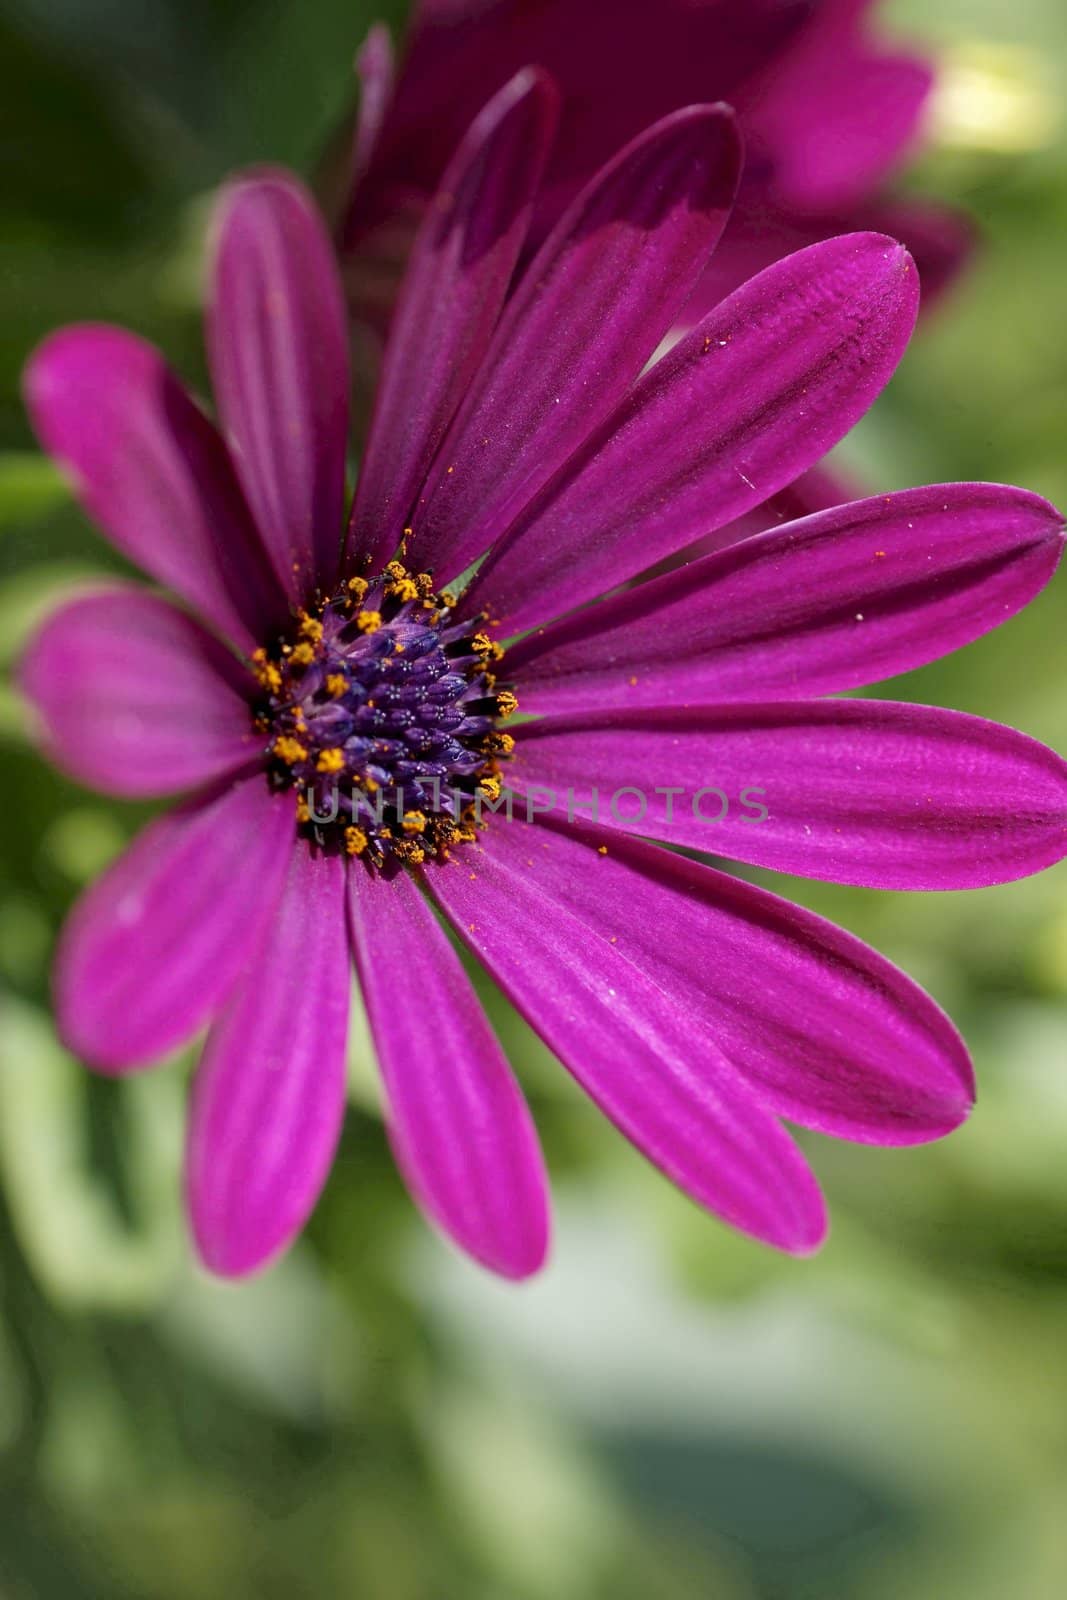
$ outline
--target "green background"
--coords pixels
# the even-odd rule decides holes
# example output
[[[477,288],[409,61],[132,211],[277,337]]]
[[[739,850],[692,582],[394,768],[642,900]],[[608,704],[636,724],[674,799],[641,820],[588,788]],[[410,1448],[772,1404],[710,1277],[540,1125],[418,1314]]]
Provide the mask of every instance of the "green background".
[[[894,1153],[805,1139],[830,1198],[835,1230],[821,1257],[796,1264],[731,1235],[678,1197],[612,1134],[499,1000],[487,998],[534,1103],[556,1181],[556,1252],[546,1275],[522,1290],[493,1283],[428,1234],[405,1198],[384,1147],[365,1039],[353,1037],[351,1113],[331,1183],[302,1244],[266,1276],[238,1289],[209,1282],[190,1262],[176,1203],[187,1058],[123,1085],[92,1079],[55,1045],[47,1013],[49,952],[65,907],[138,824],[139,816],[67,785],[33,754],[15,694],[0,682],[0,972],[5,986],[0,1083],[0,1595],[89,1600],[368,1596],[373,1600],[898,1600],[1059,1600],[1067,1590],[1067,866],[1023,884],[961,896],[904,897],[790,882],[785,890],[870,940],[926,983],[962,1026],[976,1057],[982,1096],[971,1123],[944,1145]],[[358,0],[25,0],[0,5],[0,649],[6,670],[34,618],[74,581],[116,565],[33,448],[17,390],[25,354],[52,325],[84,317],[120,320],[160,341],[193,382],[203,378],[197,311],[201,227],[211,187],[233,165],[270,157],[308,169],[348,98],[352,50],[377,10]],[[969,477],[1020,482],[1067,503],[1067,331],[1063,262],[1067,201],[1062,0],[905,0],[886,15],[950,53],[984,40],[1025,110],[1046,106],[1048,126],[1008,138],[933,139],[907,181],[969,207],[985,233],[982,256],[958,292],[928,321],[887,394],[842,453],[874,488]],[[993,715],[1067,750],[1067,597],[1061,582],[995,636],[882,691]]]

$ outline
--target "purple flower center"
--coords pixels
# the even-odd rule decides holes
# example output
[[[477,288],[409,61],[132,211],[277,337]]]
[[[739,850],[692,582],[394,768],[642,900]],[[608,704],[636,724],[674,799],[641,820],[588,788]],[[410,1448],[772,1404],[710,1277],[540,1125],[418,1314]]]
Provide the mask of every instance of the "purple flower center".
[[[497,761],[512,750],[514,741],[495,724],[516,709],[515,695],[499,688],[492,668],[504,652],[472,621],[454,622],[452,596],[436,594],[428,574],[412,575],[397,561],[375,579],[356,578],[316,610],[299,613],[294,634],[256,652],[254,667],[264,693],[255,708],[256,728],[270,737],[269,781],[296,791],[299,820],[308,834],[381,867],[391,858],[416,864],[474,836],[477,797],[498,797]]]

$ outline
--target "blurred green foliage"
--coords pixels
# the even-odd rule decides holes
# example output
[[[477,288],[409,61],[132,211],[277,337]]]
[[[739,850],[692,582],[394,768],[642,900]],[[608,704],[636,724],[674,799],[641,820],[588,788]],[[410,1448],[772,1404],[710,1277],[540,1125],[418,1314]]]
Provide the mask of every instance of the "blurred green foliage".
[[[905,898],[795,883],[783,888],[869,939],[921,978],[956,1016],[976,1053],[983,1095],[971,1125],[941,1147],[892,1153],[808,1140],[831,1200],[836,1232],[816,1262],[784,1263],[697,1214],[612,1135],[488,984],[485,998],[533,1100],[558,1185],[557,1260],[542,1282],[519,1291],[489,1282],[426,1233],[401,1190],[383,1141],[366,1035],[352,1037],[352,1108],[335,1174],[304,1242],[266,1277],[236,1289],[210,1282],[190,1264],[177,1206],[186,1059],[121,1085],[92,1079],[57,1046],[48,1018],[48,957],[65,907],[140,822],[140,814],[77,791],[36,758],[11,681],[1,683],[0,976],[5,984],[0,1111],[0,1588],[10,1597],[125,1600],[363,1596],[379,1600],[898,1600],[1061,1600],[1067,1572],[1067,870],[981,895]],[[0,666],[8,673],[32,621],[75,581],[118,566],[35,451],[19,404],[19,370],[34,341],[59,321],[113,317],[159,340],[194,382],[202,377],[196,294],[205,196],[232,165],[270,158],[309,168],[350,97],[352,53],[371,19],[404,11],[390,0],[6,0],[0,7]],[[876,488],[968,476],[1023,482],[1067,503],[1067,324],[1062,313],[1067,151],[1062,131],[1038,146],[1005,151],[950,141],[930,149],[909,181],[970,208],[983,228],[984,251],[968,279],[927,325],[891,389],[842,454]],[[1067,749],[1067,634],[1062,584],[995,636],[884,691],[994,715]],[[1025,105],[1064,101],[1063,0],[898,0],[890,15],[946,52],[998,42]]]

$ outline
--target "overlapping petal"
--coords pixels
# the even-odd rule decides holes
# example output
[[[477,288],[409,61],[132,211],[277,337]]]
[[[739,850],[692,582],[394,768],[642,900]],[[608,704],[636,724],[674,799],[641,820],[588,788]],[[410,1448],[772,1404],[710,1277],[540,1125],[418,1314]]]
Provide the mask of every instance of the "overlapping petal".
[[[506,634],[524,630],[598,595],[757,506],[820,459],[865,412],[892,375],[911,333],[918,305],[918,279],[905,250],[877,235],[854,235],[813,246],[768,269],[725,301],[657,363],[494,548],[471,588],[468,606],[487,606]]]
[[[70,473],[82,504],[122,553],[184,598],[244,650],[253,648],[286,617],[285,597],[266,561],[225,448],[216,431],[150,344],[116,327],[86,325],[68,327],[50,336],[32,356],[25,375],[27,406],[42,444]]]
[[[415,883],[403,873],[389,881],[369,877],[357,867],[350,875],[350,915],[353,945],[386,1092],[390,1135],[401,1168],[415,1196],[446,1233],[479,1262],[509,1278],[524,1278],[541,1267],[548,1245],[547,1181],[534,1126],[523,1097],[457,956]]]
[[[526,235],[535,194],[555,125],[556,93],[542,73],[524,69],[504,87],[474,121],[452,161],[416,241],[390,336],[352,515],[348,548],[360,569],[379,570],[396,550],[431,460],[485,354]]]
[[[91,1065],[108,1072],[122,1072],[157,1059],[189,1038],[219,1009],[255,952],[259,936],[275,910],[291,848],[295,822],[291,797],[272,794],[259,773],[196,801],[150,824],[111,868],[98,879],[75,906],[61,938],[55,977],[58,1024],[66,1045]]]
[[[429,886],[462,938],[477,954],[529,1022],[610,1119],[656,1165],[695,1200],[745,1232],[799,1255],[817,1248],[826,1231],[825,1211],[816,1183],[795,1145],[722,1053],[710,1031],[699,1028],[687,1003],[689,998],[661,968],[649,970],[640,953],[612,940],[606,908],[600,904],[591,915],[572,908],[573,900],[558,895],[555,875],[542,864],[555,836],[543,829],[501,824],[488,830],[479,846],[467,846],[462,859],[428,875]],[[578,891],[595,883],[596,850],[582,866]]]
[[[744,1091],[802,1125],[868,1143],[911,1144],[943,1136],[965,1119],[975,1094],[967,1051],[952,1024],[926,993],[885,959],[845,931],[770,893],[640,840],[547,819],[534,825],[493,823],[485,833],[476,880],[456,869],[433,877],[457,922],[469,918],[468,938],[487,952],[496,950],[497,887],[509,898],[501,935],[526,918],[529,926],[560,917],[558,940],[545,988],[576,963],[588,968],[593,995],[574,1008],[597,1028],[605,1003],[613,1009],[633,967],[670,995],[685,1021],[689,1059],[697,1073],[705,1039],[712,1040],[744,1078]],[[636,1074],[627,1048],[617,1056],[613,1074],[624,1081]],[[522,955],[486,955],[512,972]],[[535,1005],[536,977],[520,980]]]
[[[874,683],[956,650],[1019,612],[1052,577],[1063,549],[1063,516],[1039,496],[997,485],[953,484],[916,489],[842,506],[751,538],[527,636],[508,653],[508,672],[520,681],[522,710],[549,713],[810,697]]]
[[[732,115],[723,107],[696,106],[677,113],[648,130],[618,154],[573,203],[521,279],[496,332],[488,354],[437,459],[413,517],[412,560],[445,580],[466,569],[616,405],[687,303],[728,218],[740,174],[742,152]]]
[[[313,855],[302,840],[281,855],[287,874],[277,911],[247,974],[209,1035],[194,1085],[186,1158],[186,1197],[198,1250],[207,1267],[226,1276],[240,1276],[259,1268],[293,1240],[314,1206],[331,1164],[343,1118],[350,977],[344,914],[344,863],[339,857]]]
[[[508,779],[524,792],[536,785],[563,812],[591,807],[596,789],[600,818],[606,824],[799,876],[886,889],[935,890],[974,888],[1021,878],[1053,864],[1067,854],[1067,763],[1039,742],[1006,727],[958,712],[880,701],[842,700],[674,709],[546,719],[518,727],[518,755]]]
[[[241,769],[262,752],[264,740],[253,731],[249,702],[256,686],[247,671],[215,638],[167,601],[128,584],[88,593],[52,613],[35,636],[20,666],[20,686],[38,713],[47,753],[57,766],[88,786],[126,798],[152,798],[190,789]]]
[[[208,345],[216,402],[243,487],[279,581],[293,602],[306,601],[317,585],[330,589],[336,581],[343,523],[350,387],[345,306],[329,236],[309,194],[285,172],[269,172],[236,181],[224,190],[217,212],[215,253],[208,324]]]

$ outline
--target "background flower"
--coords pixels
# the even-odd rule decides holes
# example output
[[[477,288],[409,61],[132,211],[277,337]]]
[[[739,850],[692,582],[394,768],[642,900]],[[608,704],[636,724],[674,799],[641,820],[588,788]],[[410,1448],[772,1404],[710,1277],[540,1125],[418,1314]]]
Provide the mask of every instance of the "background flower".
[[[360,106],[350,154],[349,194],[340,201],[339,237],[355,315],[381,324],[388,312],[412,228],[471,118],[493,91],[528,63],[551,72],[563,92],[561,133],[546,176],[530,243],[537,244],[583,183],[617,148],[657,118],[686,104],[727,101],[739,114],[747,151],[744,181],[730,228],[688,312],[691,318],[772,260],[818,239],[863,228],[902,238],[917,258],[926,295],[934,295],[957,270],[968,245],[968,225],[948,208],[903,202],[887,193],[889,181],[919,141],[922,113],[934,81],[934,64],[920,52],[893,46],[881,36],[873,0],[675,0],[618,0],[608,8],[594,0],[553,0],[533,6],[521,0],[419,0],[397,63],[385,28],[372,31],[359,56]]]

